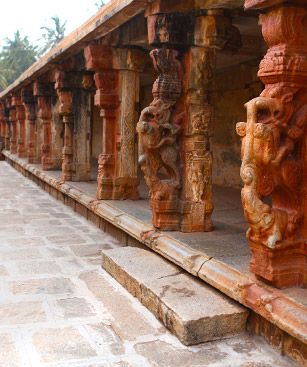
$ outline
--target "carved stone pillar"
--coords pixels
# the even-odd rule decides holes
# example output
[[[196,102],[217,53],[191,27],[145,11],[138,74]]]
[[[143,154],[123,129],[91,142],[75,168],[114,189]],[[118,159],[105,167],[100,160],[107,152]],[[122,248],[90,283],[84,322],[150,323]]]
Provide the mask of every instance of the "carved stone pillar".
[[[10,129],[9,114],[8,102],[6,100],[4,106],[4,111],[5,129],[5,149],[8,150],[10,149],[10,139],[11,133]]]
[[[214,86],[216,63],[216,50],[236,52],[241,45],[240,32],[231,24],[231,20],[221,9],[209,10],[203,15],[196,16],[194,20],[194,27],[192,45],[185,54],[184,61],[184,92],[183,103],[184,107],[183,130],[180,150],[182,166],[181,175],[182,179],[181,202],[181,231],[187,232],[202,231],[209,231],[213,229],[211,215],[213,210],[212,187],[212,153],[210,147],[210,131],[212,131],[213,115],[212,93]]]
[[[4,104],[0,103],[0,151],[5,148],[5,144],[6,128],[6,124],[4,112],[5,107]]]
[[[12,105],[16,108],[17,130],[17,151],[18,157],[22,157],[21,158],[26,156],[26,147],[25,140],[26,136],[25,123],[25,110],[20,97],[14,97],[16,96],[12,97]]]
[[[55,164],[54,160],[52,156],[52,139],[51,122],[52,118],[51,107],[51,88],[50,84],[46,84],[38,82],[34,82],[33,93],[36,98],[37,102],[37,110],[38,108],[37,116],[39,119],[39,125],[37,131],[37,144],[41,141],[41,145],[36,148],[41,149],[41,162],[43,170],[49,170],[53,168]]]
[[[237,123],[237,132],[242,138],[242,158],[241,175],[244,185],[242,192],[242,200],[245,216],[249,224],[247,235],[252,252],[251,271],[261,278],[278,287],[307,285],[307,269],[306,265],[307,247],[307,123],[307,44],[306,31],[307,11],[299,0],[293,0],[290,6],[285,6],[283,0],[249,0],[244,3],[247,9],[261,9],[260,21],[264,38],[270,48],[261,63],[258,75],[266,87],[259,97],[247,102],[247,122]]]
[[[73,163],[73,115],[72,110],[73,94],[71,90],[69,90],[68,83],[66,80],[67,76],[66,76],[64,71],[57,71],[55,77],[55,88],[57,92],[60,103],[59,112],[62,117],[63,122],[64,126],[64,141],[62,161],[62,179],[65,181],[72,181],[74,172],[75,171]]]
[[[12,154],[16,154],[17,152],[17,125],[16,108],[12,106],[12,98],[10,98],[10,100],[8,104],[9,106],[9,124],[10,130],[9,149]]]
[[[35,132],[36,120],[36,112],[35,99],[32,90],[28,89],[23,89],[21,93],[21,97],[25,111],[25,115],[26,135],[25,140],[26,150],[26,154],[28,158],[28,163],[36,163],[35,157],[36,157],[35,151],[36,147],[36,136]]]
[[[99,107],[103,125],[102,142],[102,152],[99,157],[97,199],[138,199],[138,187],[137,168],[136,143],[135,137],[136,105],[138,101],[139,81],[139,74],[142,63],[142,58],[143,54],[140,51],[131,49],[113,49],[109,47],[100,45],[90,45],[84,51],[87,69],[95,72],[94,77],[96,88],[95,105]]]
[[[65,181],[85,181],[90,180],[90,156],[88,146],[89,133],[88,130],[90,123],[88,116],[88,88],[91,88],[88,84],[88,76],[84,72],[72,71],[70,67],[74,66],[73,61],[66,67],[69,70],[57,70],[55,74],[55,86],[60,104],[59,110],[64,126],[64,136],[62,168],[62,179]]]
[[[127,198],[136,200],[139,196],[137,187],[139,183],[138,174],[137,143],[136,135],[137,111],[139,100],[140,78],[140,74],[144,67],[144,53],[135,49],[118,48],[113,50],[113,67],[118,70],[119,76],[119,97],[120,103],[117,120],[118,127],[116,143],[117,149],[116,178],[114,184],[114,199],[122,199]]]
[[[150,105],[142,110],[137,127],[139,139],[139,161],[146,183],[149,187],[150,203],[152,210],[152,221],[154,226],[163,230],[176,230],[180,229],[179,195],[182,184],[180,173],[178,135],[181,129],[180,122],[180,116],[177,103],[182,93],[182,76],[183,70],[178,51],[173,47],[185,45],[189,19],[179,14],[148,15],[148,32],[149,44],[158,47],[149,53],[158,76],[152,88],[153,100]]]
[[[140,163],[150,190],[150,198],[153,215],[153,225],[163,230],[179,230],[187,232],[212,230],[211,214],[213,210],[212,195],[212,154],[210,149],[209,132],[213,110],[210,97],[213,88],[215,69],[215,51],[227,48],[234,51],[240,47],[240,36],[238,30],[231,25],[231,21],[222,10],[209,10],[198,16],[179,14],[154,14],[148,16],[148,25],[149,43],[160,47],[150,53],[159,76],[153,86],[154,101],[142,111],[138,125],[140,144]]]

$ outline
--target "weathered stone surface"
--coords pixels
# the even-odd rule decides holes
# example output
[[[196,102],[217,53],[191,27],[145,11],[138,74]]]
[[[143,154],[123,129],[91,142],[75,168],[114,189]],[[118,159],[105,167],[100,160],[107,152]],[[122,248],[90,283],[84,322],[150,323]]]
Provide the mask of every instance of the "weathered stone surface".
[[[234,334],[244,331],[248,313],[246,309],[230,300],[217,291],[182,271],[181,269],[158,256],[148,251],[133,247],[126,247],[119,249],[102,251],[102,267],[107,271],[157,316],[184,344],[189,345],[197,344],[205,341],[228,337]]]
[[[60,269],[56,262],[52,261],[41,261],[39,262],[32,261],[28,262],[20,262],[16,265],[20,273],[27,274],[32,274],[30,273],[39,274],[53,274],[57,273],[61,270]]]
[[[74,287],[73,283],[69,279],[65,278],[46,278],[44,279],[32,279],[24,281],[14,282],[10,282],[11,289],[14,294],[45,294],[72,294]]]
[[[55,328],[44,329],[38,332],[33,335],[33,343],[40,355],[41,362],[60,362],[75,359],[84,359],[96,356],[96,353],[89,343],[79,332],[76,328],[71,327],[67,327],[62,329]]]
[[[79,298],[75,297],[73,298],[61,299],[57,300],[57,304],[64,318],[82,317],[86,317],[96,315],[91,306],[84,298]]]
[[[160,324],[150,312],[104,271],[99,268],[101,256],[81,257],[71,252],[71,247],[81,245],[75,243],[76,236],[82,233],[82,244],[89,245],[97,242],[103,246],[116,245],[116,241],[84,219],[46,194],[13,170],[10,166],[3,162],[0,166],[0,202],[1,206],[0,221],[3,214],[24,220],[20,227],[25,234],[14,233],[14,223],[10,224],[11,229],[0,237],[0,253],[12,253],[3,262],[8,274],[0,278],[0,304],[3,308],[4,323],[0,323],[0,367],[31,367],[36,366],[71,367],[142,367],[163,366],[162,357],[167,367],[173,366],[175,361],[189,367],[204,366],[206,358],[211,358],[208,367],[240,366],[247,363],[277,367],[293,367],[292,362],[278,354],[259,339],[254,339],[246,333],[224,341],[209,342],[195,347],[185,347]],[[27,229],[33,225],[37,227],[29,218],[35,215],[41,217],[41,228],[57,213],[64,226],[69,226],[69,232],[65,238],[64,242],[56,243],[49,239],[48,231],[36,238],[27,235]],[[57,274],[41,275],[34,272],[39,265],[33,267],[33,272],[20,274],[17,263],[42,263],[46,261],[56,262],[59,268]],[[54,293],[47,293],[47,291],[67,289],[59,279],[69,280],[74,285],[72,294]],[[286,352],[298,353],[300,349],[296,344],[292,347],[289,339]],[[50,222],[55,237],[58,224]],[[12,284],[18,285],[18,293],[12,293]],[[35,249],[39,251],[39,258],[36,253],[30,252]],[[17,248],[22,251],[15,257]],[[81,231],[78,222],[82,223],[83,230]],[[26,258],[27,252],[32,254]],[[44,320],[42,312],[46,313]],[[118,247],[123,245],[117,242]],[[15,308],[20,303],[19,309]]]
[[[0,325],[5,325],[20,324],[37,322],[46,320],[46,315],[41,302],[21,302],[17,303],[0,304]]]
[[[19,367],[20,365],[20,359],[14,343],[11,338],[8,334],[0,334],[0,341],[1,339],[0,348],[0,357],[1,365],[4,366],[15,367]]]
[[[111,314],[113,318],[112,326],[117,334],[121,337],[130,340],[135,340],[139,335],[154,334],[160,334],[152,326],[147,323],[142,315],[134,309],[131,303],[121,294],[109,284],[95,271],[84,273],[79,278],[84,281],[86,285],[99,301],[102,302],[107,309]]]
[[[9,274],[8,273],[5,267],[1,265],[0,268],[0,276],[4,276]]]

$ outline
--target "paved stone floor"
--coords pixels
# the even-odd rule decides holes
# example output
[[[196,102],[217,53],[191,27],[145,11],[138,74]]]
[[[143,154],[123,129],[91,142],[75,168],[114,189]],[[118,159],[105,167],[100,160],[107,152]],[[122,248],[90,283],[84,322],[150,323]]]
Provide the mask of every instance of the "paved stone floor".
[[[104,367],[109,366],[122,367],[135,366],[182,367],[206,366],[215,367],[287,367],[294,365],[286,358],[281,357],[261,340],[244,334],[234,338],[205,344],[194,347],[185,347],[158,322],[151,313],[100,268],[100,250],[115,248],[122,245],[102,232],[70,209],[51,197],[4,162],[0,162],[0,367],[50,366],[55,367]]]

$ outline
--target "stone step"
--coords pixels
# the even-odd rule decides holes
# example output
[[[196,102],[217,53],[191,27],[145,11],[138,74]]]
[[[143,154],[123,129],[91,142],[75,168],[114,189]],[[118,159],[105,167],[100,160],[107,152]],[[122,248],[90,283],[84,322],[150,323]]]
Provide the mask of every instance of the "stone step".
[[[245,331],[248,312],[245,308],[205,283],[190,275],[175,265],[170,263],[158,255],[146,250],[135,247],[125,247],[109,250],[102,250],[102,267],[144,305],[185,345],[193,345],[208,341],[226,338]]]

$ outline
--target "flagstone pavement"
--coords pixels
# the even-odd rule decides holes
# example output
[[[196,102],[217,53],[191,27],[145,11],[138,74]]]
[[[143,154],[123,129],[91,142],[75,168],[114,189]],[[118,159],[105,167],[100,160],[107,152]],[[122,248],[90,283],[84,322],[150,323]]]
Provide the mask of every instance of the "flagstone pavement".
[[[193,347],[185,347],[145,308],[100,267],[100,250],[122,246],[117,241],[43,191],[31,181],[25,178],[5,162],[0,162],[0,367],[35,367],[40,366],[65,367],[145,367],[149,366],[168,367],[197,367],[201,366],[222,367],[289,367],[294,365],[289,359],[282,357],[258,338],[252,337],[246,333],[230,339],[212,342]]]

